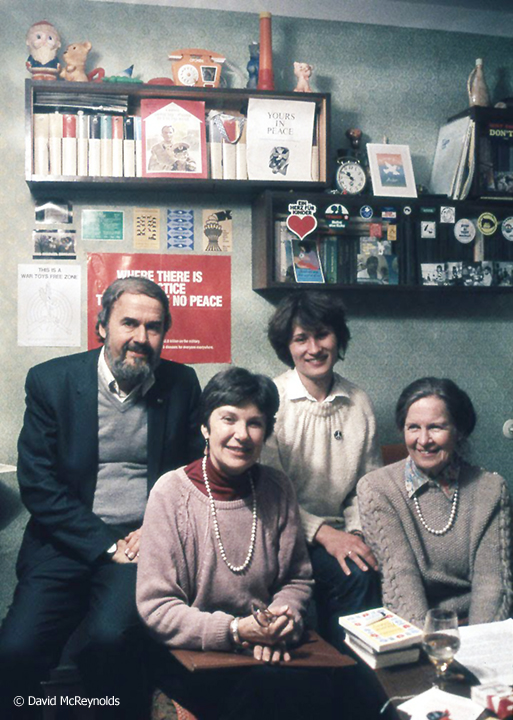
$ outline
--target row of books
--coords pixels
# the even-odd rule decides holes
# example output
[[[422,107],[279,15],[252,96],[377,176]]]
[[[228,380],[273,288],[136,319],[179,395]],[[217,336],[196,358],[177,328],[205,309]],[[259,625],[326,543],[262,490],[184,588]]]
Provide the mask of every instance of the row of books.
[[[366,611],[340,617],[339,622],[345,632],[345,642],[351,650],[373,668],[389,667],[395,665],[416,662],[420,655],[420,645],[422,640],[423,632],[416,626],[384,607],[380,607]]]
[[[140,114],[134,116],[118,113],[75,111],[33,112],[33,174],[40,176],[71,176],[195,178],[306,181],[319,180],[319,161],[315,102],[250,98],[246,115],[235,109],[212,110],[206,115],[204,101],[172,100],[165,98],[141,99]]]
[[[393,253],[391,241],[369,237],[341,236],[337,234],[320,233],[306,237],[302,242],[288,229],[285,221],[275,220],[275,231],[274,275],[277,282],[318,282],[330,284],[366,284],[393,285],[399,282],[398,257]],[[302,271],[308,262],[308,274]],[[317,262],[318,273],[313,274]]]
[[[55,112],[53,113],[35,113],[33,117],[34,128],[33,173],[39,176],[72,176],[129,177],[142,176],[142,134],[140,117],[103,114],[67,113]]]

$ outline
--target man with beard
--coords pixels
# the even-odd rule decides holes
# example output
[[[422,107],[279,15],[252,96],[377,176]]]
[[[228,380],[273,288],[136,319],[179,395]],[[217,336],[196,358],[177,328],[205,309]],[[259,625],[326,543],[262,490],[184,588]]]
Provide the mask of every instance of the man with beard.
[[[30,514],[17,564],[18,580],[13,602],[0,630],[0,689],[2,696],[1,719],[22,717],[20,709],[13,706],[13,696],[41,696],[39,683],[58,662],[64,646],[80,624],[79,632],[73,635],[70,653],[82,672],[88,697],[116,699],[116,703],[97,708],[96,717],[142,718],[144,712],[137,636],[140,631],[135,602],[135,578],[141,528],[148,492],[161,474],[195,460],[203,449],[197,418],[197,403],[201,389],[193,369],[160,358],[165,334],[171,325],[168,298],[160,287],[146,278],[131,277],[114,281],[104,292],[96,333],[104,343],[104,348],[51,360],[29,370],[26,385],[26,410],[19,442],[18,474],[21,496]]]

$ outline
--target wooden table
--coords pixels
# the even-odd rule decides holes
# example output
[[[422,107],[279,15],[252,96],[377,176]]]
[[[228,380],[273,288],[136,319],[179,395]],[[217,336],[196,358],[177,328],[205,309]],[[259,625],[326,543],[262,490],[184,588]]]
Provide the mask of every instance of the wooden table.
[[[406,714],[397,710],[397,706],[403,703],[410,696],[418,695],[434,686],[435,674],[434,668],[425,655],[422,652],[420,660],[416,663],[379,669],[372,672],[378,681],[384,696],[391,701],[388,716],[389,720],[403,720],[410,717]],[[472,685],[478,684],[477,679],[461,665],[454,663],[452,673],[443,688],[448,692],[465,697],[470,698]],[[490,713],[484,711],[481,717],[495,717]]]

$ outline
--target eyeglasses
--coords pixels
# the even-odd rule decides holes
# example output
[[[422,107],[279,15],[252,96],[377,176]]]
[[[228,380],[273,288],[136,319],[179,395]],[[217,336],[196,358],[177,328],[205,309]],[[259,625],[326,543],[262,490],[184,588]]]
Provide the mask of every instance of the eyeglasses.
[[[258,625],[262,627],[269,627],[276,618],[276,617],[269,609],[269,608],[258,602],[254,601],[251,604],[251,611],[254,618]]]

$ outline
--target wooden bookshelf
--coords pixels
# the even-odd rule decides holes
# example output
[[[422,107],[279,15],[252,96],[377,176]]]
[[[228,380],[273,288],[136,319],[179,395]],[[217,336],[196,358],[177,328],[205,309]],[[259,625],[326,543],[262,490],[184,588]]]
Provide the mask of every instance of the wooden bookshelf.
[[[81,188],[95,191],[99,186],[120,189],[130,189],[163,190],[172,188],[202,192],[211,192],[220,189],[232,192],[260,192],[268,186],[295,190],[306,189],[312,191],[325,189],[331,178],[329,155],[330,123],[330,94],[263,91],[241,89],[195,88],[137,83],[116,83],[46,82],[26,80],[25,92],[26,106],[25,124],[26,130],[26,154],[25,173],[26,181],[33,194],[61,191],[69,192]],[[58,111],[77,112],[76,99],[84,96],[93,98],[89,108],[84,108],[84,112],[93,114],[101,111],[102,104],[112,96],[126,100],[126,110],[116,114],[140,115],[140,101],[145,98],[163,98],[173,100],[200,100],[205,102],[206,113],[212,109],[220,110],[237,108],[244,113],[251,97],[286,100],[291,103],[302,101],[313,101],[316,106],[316,122],[319,152],[319,181],[291,181],[283,179],[270,182],[250,180],[235,180],[183,178],[75,176],[34,174],[34,113]],[[62,104],[50,107],[47,102],[49,96],[56,93],[62,95]]]
[[[416,199],[342,195],[338,194],[284,192],[267,190],[254,199],[252,210],[252,246],[253,290],[271,296],[302,289],[381,294],[393,294],[403,291],[480,293],[511,292],[513,288],[513,243],[502,236],[501,223],[513,215],[513,203],[497,202],[455,202],[439,196],[423,196]],[[316,206],[317,230],[308,237],[319,244],[322,265],[322,244],[328,238],[333,239],[337,247],[339,271],[336,282],[312,283],[299,283],[294,280],[293,273],[288,272],[288,281],[283,281],[284,272],[278,272],[280,245],[276,237],[276,222],[283,222],[289,213],[288,206],[302,199]],[[361,239],[379,231],[386,241],[389,223],[395,224],[396,239],[390,242],[392,254],[397,261],[398,273],[397,284],[382,282],[359,282],[357,259]],[[422,264],[441,265],[445,268],[446,263],[464,263],[468,266],[479,261],[480,257],[500,270],[507,272],[512,284],[466,285],[463,281],[453,284],[449,282],[430,285],[423,284]],[[482,213],[494,213],[498,222],[497,230],[491,236],[485,236],[465,245],[458,241],[454,233],[455,223],[440,222],[442,206],[455,207],[456,221],[462,218],[470,218],[475,222]],[[326,209],[333,204],[341,204],[348,210],[349,220],[345,229],[333,230],[326,226]],[[430,238],[423,237],[422,224],[426,222],[435,222],[435,236]],[[364,220],[360,215],[360,209],[367,204],[373,211],[372,218]],[[384,217],[392,210],[397,214],[395,220]],[[370,229],[371,223],[382,228],[376,228]]]

